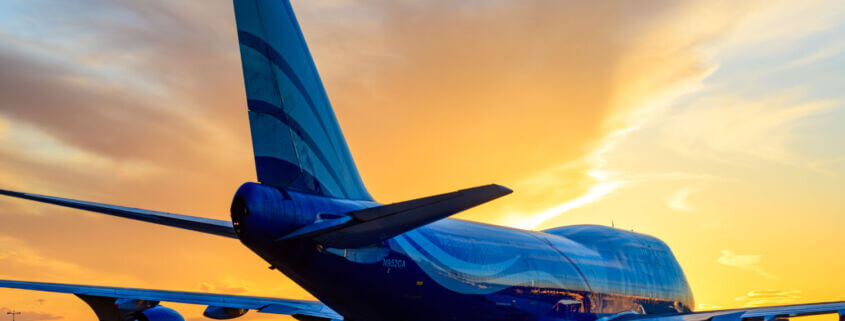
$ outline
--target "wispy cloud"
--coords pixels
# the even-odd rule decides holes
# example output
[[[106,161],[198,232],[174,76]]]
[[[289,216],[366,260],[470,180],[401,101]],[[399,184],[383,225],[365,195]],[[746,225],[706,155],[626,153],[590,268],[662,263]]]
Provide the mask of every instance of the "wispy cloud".
[[[45,257],[21,240],[6,236],[0,236],[0,263],[5,266],[7,271],[23,269],[34,269],[46,275],[79,275],[90,271],[86,271],[79,265],[55,259]]]
[[[591,164],[582,174],[592,180],[588,187],[581,186],[581,194],[562,201],[553,202],[545,208],[528,214],[510,214],[505,216],[506,224],[526,228],[535,228],[566,212],[601,200],[619,189],[645,179],[645,177],[635,179],[607,168],[605,155],[613,150],[630,135],[636,132],[652,119],[665,113],[682,97],[701,90],[703,80],[716,70],[717,64],[700,53],[704,44],[729,34],[735,26],[755,6],[739,6],[727,11],[713,10],[712,3],[701,2],[673,8],[674,14],[671,19],[655,20],[651,29],[643,29],[633,38],[638,41],[620,55],[613,79],[613,92],[607,104],[610,110],[603,123],[606,132],[588,154],[575,162]],[[522,217],[520,222],[515,217]]]
[[[667,205],[670,209],[681,212],[689,212],[693,210],[688,203],[688,199],[691,193],[691,188],[683,188],[678,191],[675,194],[668,202]]]
[[[771,279],[777,278],[756,265],[761,261],[761,255],[751,254],[743,254],[745,255],[736,254],[730,250],[721,250],[722,256],[717,259],[717,262],[721,264],[738,268],[744,270],[750,271]]]
[[[791,303],[801,298],[800,293],[802,291],[794,290],[785,290],[766,289],[764,290],[752,290],[746,295],[734,299],[737,301],[745,302],[745,307],[754,307],[770,305],[786,304]]]
[[[827,45],[800,58],[796,59],[789,63],[782,66],[781,69],[788,69],[802,67],[812,64],[814,64],[838,55],[842,54],[845,49],[845,41],[839,41]]]
[[[840,165],[845,164],[845,156],[840,156],[827,159],[822,159],[813,161],[808,164],[810,168],[818,172],[833,176],[839,175],[843,172]]]
[[[247,288],[246,285],[218,284],[213,284],[209,282],[200,282],[199,285],[199,289],[204,292],[214,293],[237,294],[241,294],[247,292]]]
[[[810,168],[809,162],[795,153],[791,145],[796,134],[794,130],[800,120],[829,111],[842,106],[843,102],[835,100],[804,100],[794,91],[789,93],[754,100],[734,97],[708,97],[701,99],[670,116],[661,136],[665,146],[695,158],[707,157],[713,160],[728,162],[747,160],[747,156],[776,163]]]
[[[516,227],[526,229],[532,229],[536,228],[545,222],[551,219],[569,211],[600,200],[610,194],[624,185],[624,182],[606,180],[601,172],[597,170],[592,170],[587,173],[589,177],[596,179],[597,183],[589,186],[586,193],[574,199],[541,211],[527,215],[517,215],[508,217],[511,221],[505,224]]]
[[[63,259],[47,256],[39,249],[21,239],[8,236],[0,235],[0,264],[3,268],[0,278],[25,280],[30,279],[41,281],[70,282],[85,280],[90,280],[91,275],[97,275],[98,282],[111,282],[125,285],[138,284],[138,279],[117,273],[112,273],[93,267],[89,267]]]
[[[721,309],[721,306],[709,304],[699,303],[697,306],[697,311],[704,310],[712,310]]]
[[[586,187],[580,186],[585,191],[577,197],[529,214],[518,214],[510,213],[504,217],[504,225],[512,226],[525,229],[534,229],[544,223],[569,211],[601,200],[624,186],[653,178],[674,178],[699,176],[694,174],[673,172],[669,173],[650,173],[631,175],[626,176],[606,169],[607,161],[604,155],[611,151],[629,135],[642,127],[649,120],[649,114],[659,113],[670,105],[674,100],[695,90],[695,84],[706,76],[707,72],[700,72],[665,87],[653,88],[654,92],[640,93],[638,99],[648,98],[652,99],[638,102],[640,106],[618,114],[607,122],[616,122],[623,127],[609,133],[601,139],[592,152],[577,160],[552,169],[544,171],[524,181],[519,185],[548,194],[550,190],[559,189],[567,185],[548,173],[562,168],[567,170],[580,169],[582,176],[586,176]]]

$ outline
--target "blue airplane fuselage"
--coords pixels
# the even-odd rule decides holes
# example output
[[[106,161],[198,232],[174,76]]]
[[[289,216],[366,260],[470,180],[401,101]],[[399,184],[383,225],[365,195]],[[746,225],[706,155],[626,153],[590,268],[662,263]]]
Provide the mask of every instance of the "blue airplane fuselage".
[[[309,240],[280,240],[286,233],[324,218],[378,205],[374,202],[335,199],[248,183],[240,188],[233,203],[233,220],[244,244],[330,307],[350,320],[591,320],[624,313],[667,313],[690,312],[693,306],[692,294],[682,270],[667,245],[654,237],[603,226],[586,225],[562,227],[540,232],[521,230],[454,219],[441,220],[368,247],[352,249],[325,248]]]

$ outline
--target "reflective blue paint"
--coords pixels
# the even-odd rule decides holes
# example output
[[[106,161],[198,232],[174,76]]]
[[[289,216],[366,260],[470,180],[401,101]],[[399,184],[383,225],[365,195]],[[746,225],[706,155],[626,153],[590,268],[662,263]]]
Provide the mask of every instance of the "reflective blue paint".
[[[307,144],[309,148],[316,152],[323,160],[325,165],[329,163],[318,147],[319,146],[306,129],[280,107],[276,106],[271,103],[262,100],[254,99],[249,99],[247,103],[249,110],[271,115],[285,124],[290,127],[294,134],[301,137]]]
[[[844,314],[845,302],[689,313],[695,303],[682,269],[665,243],[651,236],[595,225],[570,226],[535,232],[445,218],[388,239],[418,221],[406,220],[403,229],[388,233],[381,228],[392,223],[347,213],[377,206],[364,187],[339,128],[289,3],[285,0],[235,0],[257,173],[262,184],[246,183],[239,188],[233,200],[231,222],[11,191],[0,190],[0,194],[229,237],[236,237],[257,254],[314,295],[322,302],[202,293],[1,280],[0,287],[71,293],[83,298],[119,299],[113,309],[136,309],[138,300],[154,302],[164,301],[208,305],[205,315],[222,318],[241,315],[247,310],[292,315],[302,319],[366,321],[497,320],[555,321],[562,320],[621,320],[682,321],[770,319],[785,315]],[[343,236],[362,231],[383,233],[360,242],[385,241],[360,248],[327,248],[308,238],[318,232],[363,221],[372,224]],[[176,311],[156,304],[133,315],[139,319],[163,321],[184,321]],[[379,215],[406,215],[432,209],[416,201],[378,208]],[[354,246],[359,244],[324,241],[327,245]],[[635,314],[652,314],[646,319]]]
[[[255,156],[280,159],[296,166],[274,168],[268,163],[256,163],[256,170],[259,181],[266,184],[325,196],[361,200],[372,200],[361,180],[301,32],[288,2],[284,1],[235,1],[235,9],[247,100],[251,102],[261,101],[278,108],[281,112],[270,112],[263,105],[249,104],[250,125]]]
[[[285,237],[296,231],[311,231],[321,215],[338,215],[380,205],[371,201],[356,170],[288,1],[236,0],[235,7],[256,162],[260,184],[246,183],[237,191],[232,208],[235,229],[244,244],[339,313],[352,320],[590,320],[623,312],[661,313],[690,311],[693,301],[685,277],[667,246],[654,237],[598,226],[567,227],[540,233],[450,219],[438,221],[372,246],[355,249],[325,248],[308,239]]]
[[[304,142],[305,146],[316,155],[319,161],[319,165],[327,170],[333,185],[338,187],[342,191],[343,195],[350,195],[339,175],[333,167],[329,166],[331,163],[307,130],[281,108],[265,101],[253,99],[249,99],[247,103],[250,110],[270,115],[289,127],[289,131],[291,135],[295,135]],[[282,172],[271,166],[258,166],[271,171],[276,171],[286,173],[291,173],[304,172],[305,169],[298,170],[285,168]],[[315,178],[313,178],[321,186],[325,185]],[[295,179],[295,175],[286,179],[290,180]],[[321,190],[307,189],[320,193]],[[279,178],[281,181],[287,178]],[[310,181],[308,178],[303,181]],[[313,177],[313,174],[307,173]]]
[[[284,58],[284,57],[269,44],[259,37],[249,32],[238,30],[238,36],[240,44],[256,51],[267,59],[275,66],[279,68],[292,83],[300,94],[305,100],[316,117],[321,118],[310,95],[302,82],[288,62]],[[328,132],[326,131],[325,127],[319,127],[329,136]]]
[[[675,313],[692,311],[693,298],[683,272],[669,249],[664,243],[650,236],[601,226],[571,226],[540,232],[527,231],[453,219],[445,219],[416,229],[373,246],[357,249],[340,249],[324,248],[308,240],[280,240],[286,233],[316,222],[318,213],[338,214],[378,205],[376,203],[331,198],[287,190],[287,200],[277,188],[248,183],[235,196],[248,208],[249,215],[233,217],[243,243],[337,312],[352,320],[461,320],[592,320],[625,312],[648,313]]]
[[[143,315],[143,317],[137,316],[131,318],[132,320],[136,320],[140,321],[144,320],[167,321],[184,321],[184,318],[176,311],[170,308],[162,306],[156,306],[151,308],[144,310],[139,313]]]

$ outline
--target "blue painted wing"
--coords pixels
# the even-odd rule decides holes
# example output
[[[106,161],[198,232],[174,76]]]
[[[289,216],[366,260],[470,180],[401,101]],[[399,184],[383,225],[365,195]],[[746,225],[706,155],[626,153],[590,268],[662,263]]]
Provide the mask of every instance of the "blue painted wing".
[[[491,184],[412,200],[358,210],[348,213],[343,217],[327,220],[303,227],[284,236],[280,239],[289,239],[310,238],[320,244],[334,248],[356,248],[378,243],[416,228],[436,221],[511,193],[510,189],[500,185]]]
[[[127,288],[82,285],[0,280],[0,287],[82,295],[126,299],[194,304],[239,309],[257,310],[258,312],[291,315],[301,315],[333,320],[342,320],[343,317],[319,301],[312,301],[216,294]]]
[[[845,320],[845,302],[841,301],[839,302],[834,302],[788,305],[765,307],[708,311],[688,313],[673,315],[660,315],[656,316],[642,315],[622,315],[616,318],[611,317],[606,319],[615,321],[632,320],[663,321],[742,321],[758,320],[760,321],[781,320],[785,320],[791,317],[807,316],[825,314],[839,314],[840,320]]]
[[[258,180],[262,183],[278,187],[291,188],[315,194],[339,198],[359,200],[372,200],[363,183],[355,165],[316,68],[290,4],[287,0],[235,0],[234,4],[255,162]]]
[[[126,218],[180,228],[233,238],[238,238],[230,221],[219,220],[148,210],[91,202],[70,199],[36,194],[19,192],[0,189],[0,195],[4,195],[78,209],[101,213]]]

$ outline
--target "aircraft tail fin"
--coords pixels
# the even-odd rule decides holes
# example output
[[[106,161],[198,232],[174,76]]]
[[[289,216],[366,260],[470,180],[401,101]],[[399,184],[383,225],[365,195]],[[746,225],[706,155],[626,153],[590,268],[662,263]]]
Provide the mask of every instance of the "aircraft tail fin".
[[[362,181],[355,165],[316,68],[290,4],[288,0],[234,0],[236,18],[257,176],[260,182],[272,186],[290,188],[316,194],[340,198],[362,200],[372,200]]]

